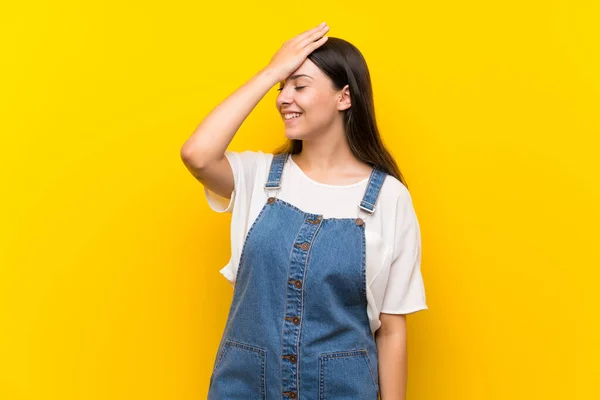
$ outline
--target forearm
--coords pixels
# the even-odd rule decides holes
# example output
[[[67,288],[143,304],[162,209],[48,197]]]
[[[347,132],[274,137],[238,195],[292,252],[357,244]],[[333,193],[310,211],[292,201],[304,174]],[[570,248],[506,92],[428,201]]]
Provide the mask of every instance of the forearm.
[[[231,94],[219,104],[204,118],[181,148],[181,153],[189,160],[195,160],[196,165],[213,161],[222,157],[239,128],[250,113],[271,88],[278,82],[277,76],[269,69],[263,68],[248,81]]]
[[[379,380],[381,400],[406,400],[407,368],[406,332],[397,331],[392,333],[377,332],[376,341],[378,352],[378,360]]]

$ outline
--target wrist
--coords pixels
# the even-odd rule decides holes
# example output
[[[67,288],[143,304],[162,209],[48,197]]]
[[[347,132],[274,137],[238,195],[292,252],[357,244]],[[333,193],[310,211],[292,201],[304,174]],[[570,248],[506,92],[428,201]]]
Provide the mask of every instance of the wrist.
[[[258,74],[259,75],[266,80],[270,82],[272,82],[272,86],[278,83],[282,80],[278,74],[275,70],[267,66],[260,70]]]

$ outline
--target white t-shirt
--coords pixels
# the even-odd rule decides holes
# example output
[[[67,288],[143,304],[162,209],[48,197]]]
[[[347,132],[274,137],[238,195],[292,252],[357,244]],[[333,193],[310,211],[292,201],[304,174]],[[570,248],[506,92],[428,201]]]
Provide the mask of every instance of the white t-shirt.
[[[273,155],[259,151],[246,151],[240,152],[226,151],[225,155],[233,171],[235,188],[229,200],[203,187],[209,207],[217,212],[231,212],[231,259],[219,272],[234,286],[241,254],[247,233],[269,196],[275,196],[306,212],[322,214],[324,218],[355,218],[359,216],[365,220],[366,249],[367,309],[371,331],[375,332],[381,325],[379,313],[404,314],[427,309],[424,286],[420,269],[421,257],[421,241],[419,225],[408,189],[395,177],[388,175],[383,184],[375,206],[375,212],[370,215],[358,208],[366,189],[368,178],[350,185],[332,185],[316,182],[307,176],[291,157],[287,159],[281,177],[281,188],[276,192],[270,189],[267,193],[264,189]]]

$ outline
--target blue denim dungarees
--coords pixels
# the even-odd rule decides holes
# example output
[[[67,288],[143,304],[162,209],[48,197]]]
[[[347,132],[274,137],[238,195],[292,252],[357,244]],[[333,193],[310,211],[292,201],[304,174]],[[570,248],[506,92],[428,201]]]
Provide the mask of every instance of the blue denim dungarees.
[[[370,330],[367,312],[365,224],[362,218],[324,218],[319,214],[305,212],[291,204],[275,197],[269,197],[247,233],[240,258],[232,302],[211,375],[208,400],[262,399],[345,400],[378,400],[379,390],[377,346]],[[386,174],[375,166],[372,170],[364,196],[358,207],[371,215]],[[281,175],[289,153],[273,155],[265,191],[279,189]]]

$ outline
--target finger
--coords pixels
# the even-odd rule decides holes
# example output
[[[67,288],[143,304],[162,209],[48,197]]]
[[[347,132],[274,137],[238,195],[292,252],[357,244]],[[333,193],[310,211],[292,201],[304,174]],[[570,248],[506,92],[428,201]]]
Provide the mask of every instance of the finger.
[[[308,57],[313,51],[322,45],[327,41],[328,37],[329,36],[324,36],[312,43],[303,48],[303,55],[304,57]]]
[[[302,40],[310,35],[320,31],[327,25],[319,24],[321,25],[319,25],[300,34],[293,38],[291,42],[297,43],[295,42],[301,42]]]
[[[311,33],[304,39],[300,41],[300,46],[303,48],[319,39],[329,31],[329,26],[326,25],[326,26],[321,29]]]
[[[328,25],[324,22],[322,22],[322,23],[312,28],[307,30],[296,36],[296,38],[303,38],[307,36],[324,28],[324,27]]]
[[[306,47],[306,52],[307,56],[309,54],[328,40],[328,36],[324,36],[313,42],[307,46]]]

